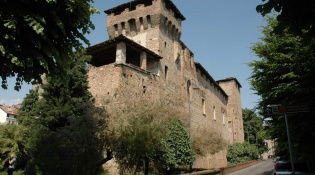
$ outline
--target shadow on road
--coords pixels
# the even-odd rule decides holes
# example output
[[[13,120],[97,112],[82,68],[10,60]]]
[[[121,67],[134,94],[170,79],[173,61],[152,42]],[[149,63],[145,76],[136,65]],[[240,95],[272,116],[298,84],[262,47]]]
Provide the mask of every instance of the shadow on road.
[[[272,171],[267,171],[262,174],[263,175],[272,175]]]

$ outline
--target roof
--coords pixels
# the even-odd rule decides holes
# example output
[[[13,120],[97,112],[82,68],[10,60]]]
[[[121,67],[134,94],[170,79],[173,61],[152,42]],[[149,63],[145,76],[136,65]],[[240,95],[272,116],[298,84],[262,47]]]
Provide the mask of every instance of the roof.
[[[234,81],[239,85],[237,86],[242,87],[238,80],[237,79],[233,77],[230,77],[225,79],[219,80],[216,81],[219,82],[223,82]]]
[[[213,78],[201,64],[197,62],[195,62],[196,69],[197,68],[199,68],[202,72],[203,73],[211,80],[211,83],[212,81],[214,85],[227,97],[228,97],[228,96],[224,90],[222,88]]]
[[[0,109],[1,109],[8,114],[16,115],[17,109],[11,106],[4,105],[0,105]]]
[[[115,7],[104,11],[106,14],[110,14],[116,11],[122,11],[126,9],[127,8],[135,9],[135,7],[139,4],[143,4],[148,2],[149,0],[135,0],[128,2]],[[178,18],[180,18],[183,22],[186,19],[175,5],[171,0],[164,0],[166,5],[168,5],[174,12],[175,17]],[[154,0],[150,0],[152,2]]]
[[[124,42],[125,44],[133,49],[142,52],[140,51],[146,52],[148,57],[159,59],[160,59],[164,58],[154,52],[139,44],[128,38],[123,35],[120,35],[114,38],[103,42],[92,46],[87,48],[87,54],[89,55],[93,55],[93,57],[91,61],[91,63],[100,62],[98,61],[103,60],[110,57],[112,55],[116,55],[116,44],[120,42]]]

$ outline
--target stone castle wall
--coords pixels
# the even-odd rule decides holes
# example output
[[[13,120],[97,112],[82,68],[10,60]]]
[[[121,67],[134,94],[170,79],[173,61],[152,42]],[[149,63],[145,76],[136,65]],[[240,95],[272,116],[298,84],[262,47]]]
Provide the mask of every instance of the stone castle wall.
[[[113,63],[96,67],[89,65],[89,74],[90,90],[96,100],[96,105],[105,105],[112,102],[119,104],[120,98],[135,98],[141,93],[151,98],[154,97],[158,98],[162,94],[180,94],[181,98],[184,102],[182,110],[187,116],[189,134],[199,134],[206,138],[208,135],[203,135],[205,130],[218,133],[220,137],[230,143],[239,142],[244,142],[244,137],[241,106],[240,86],[235,79],[217,83],[200,64],[195,62],[194,55],[184,43],[180,41],[181,31],[181,23],[183,19],[173,7],[167,3],[170,0],[152,0],[152,4],[148,1],[138,4],[132,9],[113,8],[112,11],[104,11],[108,14],[107,21],[107,27],[109,35],[113,38],[122,34],[137,43],[147,48],[162,57],[156,66],[156,72],[150,72],[141,68],[129,64],[119,63]],[[222,150],[214,154],[209,154],[197,158],[193,168],[203,168],[207,169],[223,167],[227,165],[226,156],[226,149],[222,147]]]

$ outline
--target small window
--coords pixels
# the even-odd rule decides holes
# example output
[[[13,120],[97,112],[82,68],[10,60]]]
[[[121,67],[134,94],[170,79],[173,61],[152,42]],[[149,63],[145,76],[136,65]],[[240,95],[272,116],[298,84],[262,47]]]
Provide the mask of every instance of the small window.
[[[130,28],[130,32],[136,32],[136,20],[135,19],[131,19],[128,21]]]
[[[143,22],[143,18],[141,17],[139,18],[140,24],[140,31],[143,31],[144,29]]]
[[[222,114],[223,125],[225,125],[225,111],[223,111]]]
[[[205,99],[203,97],[202,100],[202,105],[203,115],[206,115],[205,103]]]
[[[146,17],[148,25],[148,28],[151,28],[152,23],[151,25],[151,19],[150,15],[147,15]]]
[[[118,25],[116,24],[114,25],[115,31],[115,36],[118,36]]]
[[[214,105],[213,107],[213,117],[216,122],[216,109]]]
[[[122,30],[122,34],[125,35],[126,34],[125,23],[126,22],[122,22],[121,24]]]
[[[169,67],[165,66],[165,78],[167,81],[168,77],[168,68]]]
[[[189,96],[190,95],[190,91],[191,81],[189,79],[187,82],[187,95]]]

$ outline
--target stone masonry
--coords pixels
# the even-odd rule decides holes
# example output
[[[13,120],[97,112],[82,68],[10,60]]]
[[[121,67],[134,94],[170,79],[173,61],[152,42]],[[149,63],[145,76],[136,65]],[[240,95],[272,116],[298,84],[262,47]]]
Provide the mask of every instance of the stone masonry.
[[[105,11],[107,15],[107,28],[110,39],[99,44],[92,46],[87,49],[87,53],[93,56],[89,66],[89,82],[90,90],[96,100],[94,105],[101,106],[106,105],[106,103],[117,103],[119,106],[119,99],[126,97],[126,93],[136,96],[140,93],[153,97],[157,97],[162,94],[172,94],[180,92],[180,96],[185,102],[182,110],[186,113],[189,118],[189,132],[192,134],[196,132],[202,132],[202,129],[216,131],[220,136],[231,144],[237,142],[244,143],[244,137],[240,90],[241,86],[237,79],[232,77],[223,80],[215,81],[202,65],[194,61],[194,55],[184,43],[180,39],[182,32],[181,23],[186,19],[171,0],[136,0],[121,5]],[[209,154],[203,157],[197,157],[194,168],[202,168],[207,169],[227,166],[226,153],[228,152],[224,149],[216,154]],[[134,89],[126,89],[126,85]]]

